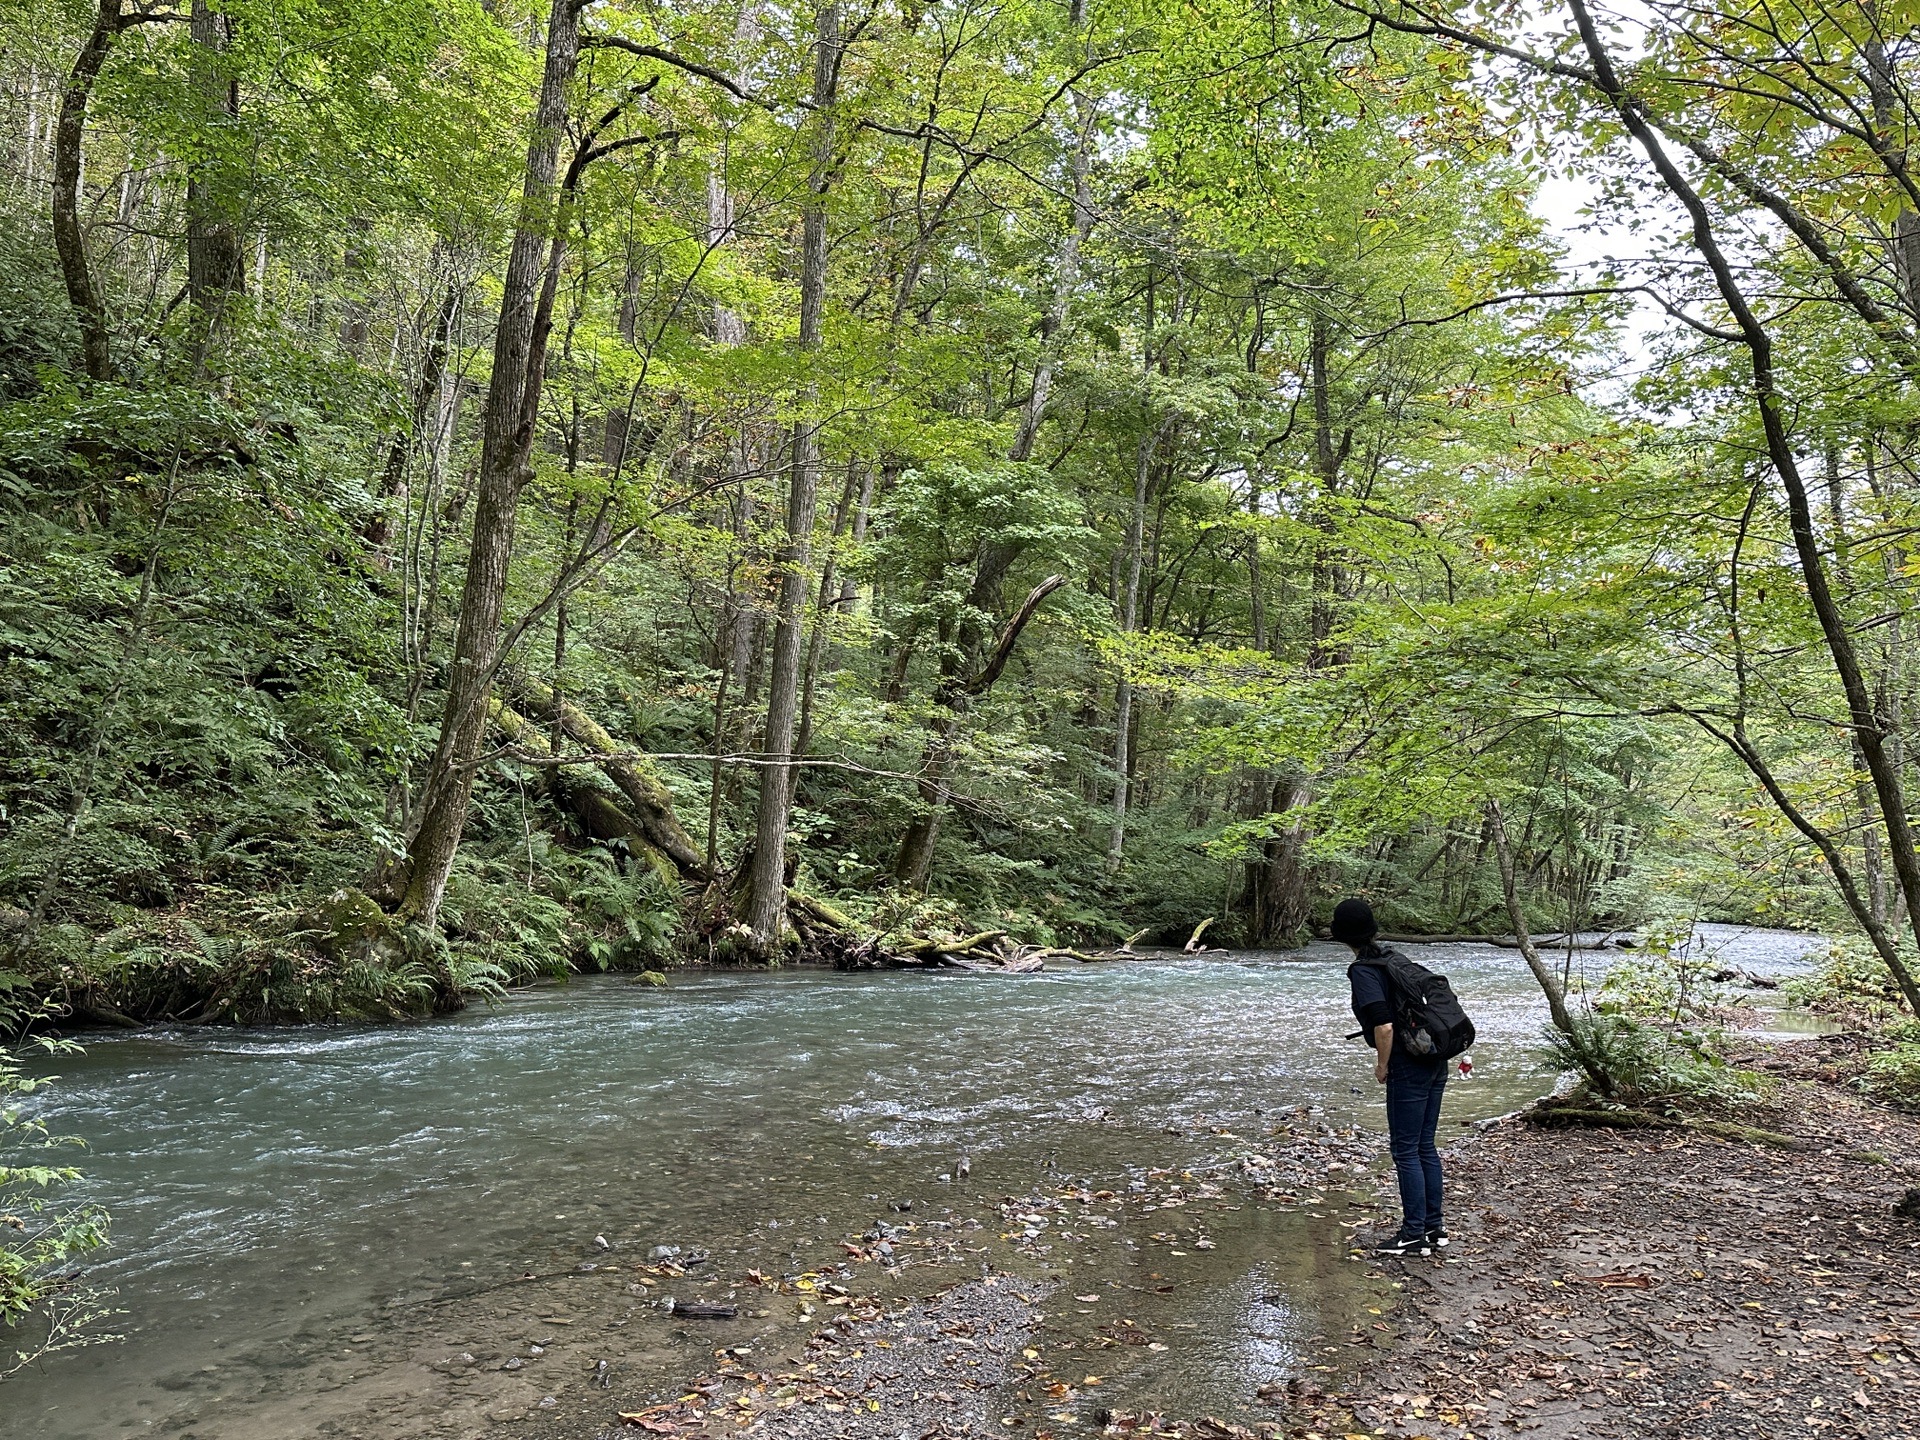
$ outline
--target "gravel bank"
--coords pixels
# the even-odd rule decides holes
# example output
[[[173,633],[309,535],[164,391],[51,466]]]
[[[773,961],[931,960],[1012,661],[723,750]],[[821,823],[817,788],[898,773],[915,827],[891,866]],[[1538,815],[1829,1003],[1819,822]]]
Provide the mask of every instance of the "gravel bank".
[[[797,1362],[762,1371],[742,1360],[725,1362],[686,1399],[624,1417],[636,1428],[667,1435],[704,1427],[720,1416],[738,1433],[807,1440],[928,1440],[1002,1433],[1009,1385],[1028,1357],[1022,1355],[1043,1315],[1038,1307],[1048,1287],[1005,1274],[964,1282],[940,1294],[887,1313],[845,1316],[816,1333]]]

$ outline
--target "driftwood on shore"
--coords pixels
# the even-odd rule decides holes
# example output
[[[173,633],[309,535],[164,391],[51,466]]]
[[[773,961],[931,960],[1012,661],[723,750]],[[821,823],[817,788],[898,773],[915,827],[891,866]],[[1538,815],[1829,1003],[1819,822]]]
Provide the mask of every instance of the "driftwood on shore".
[[[951,970],[1003,974],[1029,974],[1043,971],[1048,960],[1069,960],[1084,964],[1138,960],[1177,959],[1228,953],[1203,943],[1203,937],[1215,918],[1210,916],[1196,925],[1182,949],[1135,950],[1134,946],[1152,931],[1141,929],[1116,948],[1093,949],[1025,944],[1010,939],[1004,930],[992,930],[950,939],[936,937],[880,938],[857,947],[835,960],[836,968],[852,970],[881,969]]]
[[[885,969],[1007,974],[1027,974],[1043,972],[1047,957],[1068,954],[1053,947],[1036,946],[1012,941],[1003,930],[991,930],[960,937],[880,937],[846,948],[835,960],[836,968],[844,970],[872,970]]]
[[[1484,944],[1506,949],[1518,949],[1522,946],[1518,937],[1456,933],[1421,935],[1417,934],[1383,933],[1375,938],[1387,944],[1450,944],[1467,943]],[[1584,939],[1561,932],[1530,936],[1531,943],[1537,947],[1549,947],[1561,949],[1600,950],[1612,948],[1631,949],[1636,947],[1633,936],[1611,931],[1595,939]]]

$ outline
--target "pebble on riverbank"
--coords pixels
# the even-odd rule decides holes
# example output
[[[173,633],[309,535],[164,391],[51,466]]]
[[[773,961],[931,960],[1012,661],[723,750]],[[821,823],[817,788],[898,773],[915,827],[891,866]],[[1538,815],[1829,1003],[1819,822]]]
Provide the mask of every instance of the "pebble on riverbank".
[[[635,1428],[668,1435],[723,1415],[734,1424],[749,1423],[753,1434],[810,1440],[889,1440],[901,1434],[924,1438],[997,1428],[996,1394],[1022,1362],[1035,1354],[1028,1342],[1043,1315],[1038,1305],[1050,1287],[1002,1274],[964,1283],[885,1315],[868,1308],[817,1331],[802,1353],[775,1366],[753,1367],[730,1357],[683,1399],[620,1417]]]

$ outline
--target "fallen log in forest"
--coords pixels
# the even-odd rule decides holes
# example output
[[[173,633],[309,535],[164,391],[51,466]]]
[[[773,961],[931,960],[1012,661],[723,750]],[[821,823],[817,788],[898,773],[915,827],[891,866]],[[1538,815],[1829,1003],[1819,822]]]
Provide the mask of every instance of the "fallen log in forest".
[[[627,813],[649,845],[671,862],[684,882],[704,884],[713,878],[699,850],[678,819],[670,791],[645,762],[636,762],[615,743],[608,731],[571,701],[555,695],[551,687],[526,677],[515,677],[511,683],[512,693],[550,724],[557,719],[566,736],[599,758],[598,765],[627,800]]]
[[[632,855],[653,867],[664,878],[677,884],[683,875],[675,857],[655,843],[654,831],[627,811],[590,778],[556,766],[544,777],[546,792],[562,810],[571,815],[587,836],[604,844],[623,843]],[[506,739],[518,749],[540,758],[553,754],[547,737],[531,721],[495,696],[490,702],[490,718]]]
[[[594,758],[592,765],[616,785],[619,795],[610,794],[590,775],[562,765],[543,765],[545,792],[592,840],[618,844],[687,893],[701,896],[696,909],[699,926],[717,936],[728,930],[733,912],[730,902],[676,817],[670,792],[650,770],[617,745],[609,733],[581,709],[538,682],[517,677],[510,691]],[[1043,970],[1048,949],[1012,942],[1004,930],[988,930],[960,937],[891,937],[864,933],[853,919],[830,904],[789,887],[786,916],[805,953],[845,970],[922,969],[1022,975]],[[510,746],[537,763],[556,759],[547,733],[497,695],[490,702],[490,720]]]
[[[725,928],[731,917],[725,901],[716,901],[718,880],[679,821],[670,791],[645,761],[636,761],[631,750],[622,750],[606,729],[573,702],[555,695],[550,686],[516,675],[507,687],[550,725],[557,721],[563,734],[594,757],[593,764],[620,791],[618,800],[591,779],[560,765],[551,766],[545,784],[554,801],[572,816],[590,838],[606,843],[619,842],[686,893],[702,895],[703,924],[716,932]],[[833,958],[860,944],[855,922],[832,906],[796,891],[788,891],[788,919],[805,947]],[[491,705],[492,719],[509,745],[538,761],[555,758],[546,732],[496,696]]]

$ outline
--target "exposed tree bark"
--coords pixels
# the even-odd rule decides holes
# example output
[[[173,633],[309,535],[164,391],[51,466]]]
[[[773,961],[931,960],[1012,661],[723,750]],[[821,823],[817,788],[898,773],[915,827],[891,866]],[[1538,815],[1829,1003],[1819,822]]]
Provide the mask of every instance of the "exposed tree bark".
[[[117,37],[132,25],[160,17],[125,14],[121,0],[101,0],[92,28],[73,66],[61,98],[54,138],[50,226],[66,289],[81,330],[83,361],[87,375],[95,381],[110,380],[113,372],[106,309],[91,272],[79,210],[84,161],[84,136],[87,110],[94,85]]]
[[[206,314],[210,325],[217,324],[228,296],[244,291],[245,277],[241,240],[230,198],[215,165],[202,162],[189,169],[187,192],[187,262],[189,299]],[[207,0],[192,0],[189,34],[199,52],[196,87],[201,103],[201,122],[216,132],[230,127],[239,115],[239,85],[220,60],[229,39],[228,18],[212,10]]]
[[[554,0],[549,23],[545,67],[526,160],[522,205],[505,275],[483,431],[473,532],[441,731],[409,848],[399,915],[428,929],[434,925],[467,816],[477,755],[495,669],[518,504],[532,447],[550,316],[551,292],[565,242],[565,218],[554,214],[555,183],[568,110],[568,89],[579,55],[578,7],[570,0]],[[542,286],[542,258],[549,269]]]
[[[1250,939],[1257,948],[1293,948],[1299,944],[1309,918],[1305,857],[1306,827],[1296,814],[1312,794],[1311,780],[1302,773],[1273,782],[1266,812],[1279,823],[1277,832],[1263,842],[1261,855],[1250,876]]]
[[[992,652],[983,667],[967,686],[968,694],[976,696],[986,693],[999,680],[1011,658],[1024,629],[1047,598],[1066,583],[1066,576],[1052,575],[1033,588],[1004,626]]]
[[[558,724],[566,736],[591,754],[602,757],[598,765],[629,801],[631,817],[650,844],[671,862],[682,882],[705,885],[713,875],[695,842],[679,821],[671,792],[646,761],[633,758],[631,747],[622,748],[599,723],[569,700],[531,677],[520,677],[509,687],[533,713]]]
[[[769,670],[768,702],[763,750],[770,763],[761,771],[745,920],[755,952],[771,956],[782,947],[786,908],[788,830],[792,796],[791,758],[797,711],[811,552],[821,461],[816,389],[804,386],[801,415],[795,424],[786,521],[786,541],[779,559],[780,590]],[[841,56],[840,12],[837,3],[828,3],[817,12],[812,98],[814,118],[813,167],[803,214],[798,345],[803,354],[818,350],[826,292],[827,222],[825,203],[835,161],[836,136],[832,112]]]

